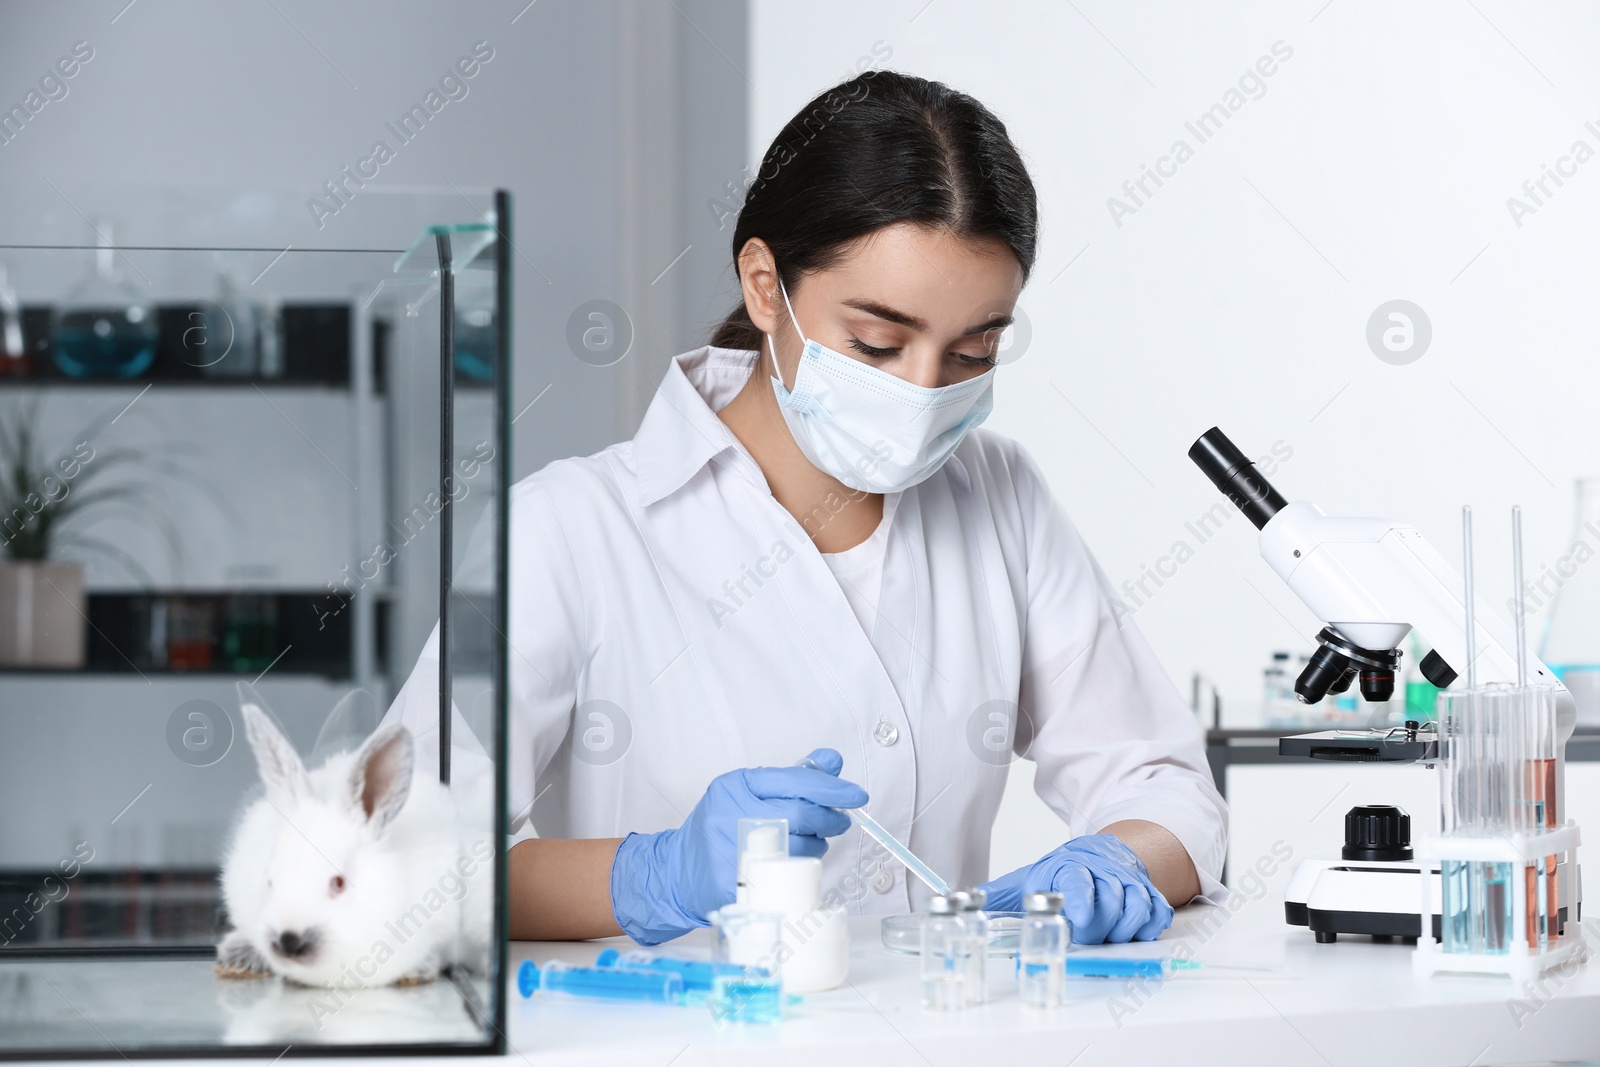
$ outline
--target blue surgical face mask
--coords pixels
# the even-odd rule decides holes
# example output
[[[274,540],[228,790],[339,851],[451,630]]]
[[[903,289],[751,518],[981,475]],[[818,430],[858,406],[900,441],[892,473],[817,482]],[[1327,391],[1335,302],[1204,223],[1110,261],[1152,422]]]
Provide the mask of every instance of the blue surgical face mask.
[[[771,379],[781,412],[800,450],[814,466],[855,490],[876,493],[899,492],[931,476],[955,450],[967,432],[984,421],[992,409],[992,369],[961,383],[937,388],[920,387],[804,337],[780,279],[780,288],[792,322],[804,343],[791,392],[776,375]],[[774,371],[777,367],[775,344],[769,335]]]

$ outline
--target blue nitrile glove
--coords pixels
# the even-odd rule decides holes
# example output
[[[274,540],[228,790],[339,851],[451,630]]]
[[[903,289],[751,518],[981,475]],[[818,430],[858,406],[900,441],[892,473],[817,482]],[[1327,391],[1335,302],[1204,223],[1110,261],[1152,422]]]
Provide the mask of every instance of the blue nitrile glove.
[[[654,945],[707,925],[709,913],[734,900],[737,876],[738,821],[743,818],[788,819],[790,855],[821,857],[827,850],[826,838],[844,833],[852,825],[849,817],[834,809],[864,807],[869,797],[860,786],[838,778],[843,759],[837,751],[825,748],[813,751],[809,757],[820,769],[799,766],[747,768],[717,776],[680,828],[651,834],[630,833],[617,849],[611,871],[610,886],[614,914],[623,931],[641,945]]]
[[[1134,940],[1153,940],[1171,925],[1175,911],[1151,882],[1145,865],[1133,850],[1112,834],[1078,836],[1034,863],[985,884],[987,912],[1021,911],[1023,895],[1030,892],[1058,892],[1064,895],[1063,913],[1071,924],[1073,941],[1082,944],[1119,943]]]

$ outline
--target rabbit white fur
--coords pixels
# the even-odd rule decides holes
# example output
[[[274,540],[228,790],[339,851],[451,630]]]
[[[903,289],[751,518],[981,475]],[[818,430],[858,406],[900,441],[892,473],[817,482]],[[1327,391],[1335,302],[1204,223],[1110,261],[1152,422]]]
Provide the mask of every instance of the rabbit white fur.
[[[462,804],[433,774],[413,773],[414,747],[411,732],[397,723],[377,731],[357,751],[337,753],[309,773],[293,747],[262,707],[246,699],[241,706],[246,732],[259,766],[264,792],[244,810],[226,853],[220,881],[232,929],[218,946],[217,972],[230,978],[274,973],[304,985],[347,988],[429,981],[450,965],[481,971],[486,965],[495,860],[486,804]],[[486,788],[474,782],[474,798]]]

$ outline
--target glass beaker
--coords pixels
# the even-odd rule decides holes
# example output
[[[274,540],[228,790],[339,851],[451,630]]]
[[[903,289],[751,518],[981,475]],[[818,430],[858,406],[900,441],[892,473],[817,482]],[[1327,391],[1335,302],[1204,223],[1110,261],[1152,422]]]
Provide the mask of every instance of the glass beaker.
[[[742,904],[731,904],[717,910],[708,917],[713,931],[713,958],[716,962],[763,968],[776,976],[781,973],[784,916],[780,913],[759,911]]]
[[[240,290],[224,264],[218,263],[218,290],[215,299],[204,306],[197,324],[202,328],[185,332],[185,360],[200,368],[203,374],[212,377],[252,377],[259,374],[260,364],[261,309],[241,294]]]
[[[737,902],[712,912],[708,918],[713,931],[713,960],[718,964],[739,965],[746,968],[745,975],[719,975],[713,978],[708,1005],[718,1025],[727,1022],[770,1023],[781,1020],[783,1005],[782,965],[784,960],[783,936],[784,916],[778,913],[757,911]]]
[[[1546,619],[1538,656],[1552,669],[1572,693],[1579,725],[1600,725],[1600,567],[1590,562],[1600,551],[1600,476],[1576,480],[1573,533],[1565,554],[1558,558],[1554,567],[1545,567],[1539,576],[1530,580],[1526,592],[1531,603],[1555,584],[1553,604]]]
[[[103,221],[93,224],[96,246],[91,272],[63,297],[52,313],[50,334],[54,361],[65,376],[82,379],[129,379],[145,373],[155,358],[159,333],[155,309],[137,288],[120,278],[111,224]]]

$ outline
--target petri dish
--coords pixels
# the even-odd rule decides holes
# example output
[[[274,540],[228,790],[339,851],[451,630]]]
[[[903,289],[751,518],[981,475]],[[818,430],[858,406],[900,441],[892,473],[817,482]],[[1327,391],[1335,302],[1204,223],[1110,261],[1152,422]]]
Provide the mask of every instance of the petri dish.
[[[921,953],[921,914],[886,916],[881,922],[881,940],[886,950],[892,955],[917,959]],[[990,932],[988,955],[992,957],[1012,957],[1016,955],[1019,941],[1022,913],[1014,912],[989,912]]]

